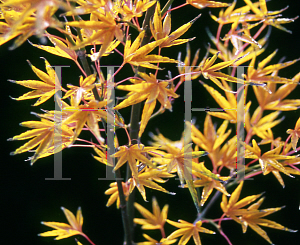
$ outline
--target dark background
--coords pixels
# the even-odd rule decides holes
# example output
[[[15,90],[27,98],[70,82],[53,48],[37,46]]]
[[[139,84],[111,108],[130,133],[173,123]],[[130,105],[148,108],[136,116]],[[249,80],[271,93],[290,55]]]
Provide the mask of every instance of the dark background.
[[[24,153],[13,157],[8,154],[26,142],[24,141],[7,142],[6,140],[27,130],[19,126],[22,121],[39,120],[29,112],[41,112],[40,108],[51,110],[54,105],[52,99],[38,107],[31,107],[35,100],[17,101],[10,99],[9,96],[17,97],[30,90],[18,85],[10,83],[6,79],[20,80],[37,79],[35,75],[26,62],[27,59],[38,68],[44,70],[44,61],[39,57],[45,57],[53,65],[70,65],[70,68],[63,68],[63,86],[70,83],[77,85],[80,73],[75,64],[70,61],[39,50],[26,43],[20,48],[12,51],[8,51],[12,41],[0,47],[1,75],[1,109],[3,117],[1,121],[1,197],[1,240],[9,244],[76,244],[73,237],[57,241],[52,238],[41,238],[36,234],[52,229],[40,224],[41,221],[48,221],[67,222],[60,208],[62,206],[75,213],[78,207],[81,206],[84,218],[83,230],[95,244],[103,245],[116,244],[122,244],[123,234],[120,212],[114,205],[108,208],[105,205],[109,197],[103,194],[111,182],[97,179],[105,177],[105,166],[94,160],[91,155],[93,150],[81,148],[71,148],[63,151],[63,177],[72,179],[68,181],[53,181],[44,179],[53,177],[53,156],[38,160],[34,165],[30,166],[29,162],[23,162],[33,153]],[[299,224],[300,212],[298,208],[300,200],[299,177],[292,179],[283,175],[286,186],[284,190],[274,176],[270,174],[266,176],[257,176],[255,181],[246,181],[240,198],[265,191],[266,199],[261,208],[287,206],[282,210],[267,217],[291,229],[300,230]],[[183,11],[174,11],[172,15],[172,30],[189,21],[202,12],[201,18],[196,23],[183,37],[188,38],[196,35],[197,39],[191,42],[192,57],[197,48],[201,48],[200,59],[205,55],[205,47],[209,41],[204,27],[208,27],[214,35],[217,29],[217,25],[209,16],[209,10],[217,16],[219,9],[207,9],[199,10],[187,5]],[[195,218],[196,212],[188,191],[177,188],[178,183],[173,180],[163,186],[170,191],[177,192],[176,197],[148,189],[146,190],[148,203],[143,202],[141,196],[137,193],[137,201],[151,210],[151,196],[156,196],[161,207],[168,202],[170,206],[168,218],[175,221],[181,218],[192,223]],[[300,57],[299,42],[299,19],[293,23],[284,26],[293,32],[293,36],[273,27],[267,51],[257,59],[261,60],[278,48],[279,50],[272,62],[276,63],[284,55],[288,61]],[[177,92],[182,96],[173,104],[173,112],[166,111],[165,114],[150,121],[142,138],[144,145],[149,140],[148,133],[158,128],[167,137],[173,140],[180,139],[183,128],[184,109],[183,104],[183,88]],[[232,221],[223,221],[223,228],[233,244],[267,244],[267,242],[249,228],[246,234],[242,233],[241,226]],[[271,240],[276,244],[299,244],[299,234],[265,228]],[[299,15],[299,1],[285,1],[273,0],[268,3],[268,10],[277,10],[289,5],[289,9],[283,13],[284,17],[291,18]],[[199,85],[195,84],[193,95],[193,107],[218,107],[207,92]],[[296,121],[299,117],[299,110],[281,114],[285,116],[284,122],[274,128],[274,136],[286,139],[286,129],[294,127]],[[200,234],[203,244],[228,244],[219,234],[213,235]],[[176,59],[179,50],[185,58],[185,44],[164,50],[162,54]],[[299,70],[299,62],[286,69],[278,74],[291,79]],[[218,218],[222,215],[218,201],[206,216],[210,218]],[[117,54],[102,60],[104,65],[117,64]],[[117,79],[132,75],[129,66],[125,66]],[[173,66],[165,65],[166,69],[160,73],[160,78],[166,76],[168,68],[172,70],[173,77],[177,74]],[[202,129],[205,115],[200,113],[196,115],[197,123]],[[136,241],[143,241],[141,229],[137,227],[137,236]],[[255,109],[256,103],[250,88],[249,96],[253,104],[251,111]],[[130,109],[121,111],[128,124]],[[289,98],[299,98],[300,89],[298,87]],[[159,237],[159,231],[146,231],[150,236]],[[166,224],[166,234],[173,232],[174,228]],[[127,143],[121,132],[120,140],[123,145]],[[36,44],[40,41],[33,36],[30,40]],[[83,244],[87,244],[84,238],[78,237]],[[206,224],[204,227],[215,230],[211,225]],[[220,124],[219,120],[213,117],[213,122]],[[178,6],[184,1],[176,1]],[[226,26],[221,36],[225,36]],[[241,6],[243,1],[237,0]],[[235,189],[231,187],[230,194]],[[180,18],[175,14],[180,13]]]

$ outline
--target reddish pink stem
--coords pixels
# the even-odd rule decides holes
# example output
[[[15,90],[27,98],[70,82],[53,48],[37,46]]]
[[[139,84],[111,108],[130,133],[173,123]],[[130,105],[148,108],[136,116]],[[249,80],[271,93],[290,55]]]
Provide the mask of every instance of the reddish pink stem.
[[[253,37],[254,40],[258,37],[265,28],[265,27],[268,25],[264,23],[261,27]],[[242,52],[243,52],[245,48],[249,45],[249,43],[245,43],[235,56],[236,57]]]
[[[178,9],[187,5],[188,5],[188,3],[184,3],[184,4],[178,6],[170,9],[167,11],[165,13],[162,17],[162,20],[166,15],[166,14],[174,10]]]
[[[233,245],[232,244],[230,240],[225,234],[222,230],[220,230],[220,234],[225,238],[229,245]]]
[[[219,42],[222,26],[223,28],[223,24],[219,24],[218,30],[217,31],[216,42],[216,46],[219,51],[221,51],[219,48]]]
[[[93,245],[97,245],[91,241],[88,236],[83,233],[81,235],[85,237],[88,242]]]

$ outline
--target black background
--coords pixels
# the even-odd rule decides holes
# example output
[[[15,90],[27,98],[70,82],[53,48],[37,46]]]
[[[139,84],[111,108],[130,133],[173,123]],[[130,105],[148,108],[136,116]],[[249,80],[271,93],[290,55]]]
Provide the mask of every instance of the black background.
[[[33,47],[26,43],[21,47],[12,51],[7,50],[13,43],[9,42],[0,47],[1,75],[1,171],[1,240],[8,244],[75,244],[74,237],[53,242],[53,238],[40,238],[37,234],[51,229],[40,224],[41,221],[48,221],[67,222],[60,208],[62,206],[74,212],[81,206],[84,218],[83,230],[96,245],[122,244],[123,234],[120,212],[114,205],[108,208],[105,205],[109,197],[103,193],[108,188],[110,181],[98,180],[105,177],[105,166],[94,160],[91,156],[92,150],[81,148],[71,148],[63,151],[63,177],[72,179],[68,181],[53,181],[44,179],[53,177],[53,156],[38,160],[34,165],[30,167],[29,162],[23,162],[33,153],[24,153],[13,157],[8,154],[26,142],[7,142],[6,140],[27,130],[19,126],[22,121],[37,120],[30,112],[40,112],[40,108],[52,110],[54,105],[52,99],[38,107],[31,107],[35,100],[15,101],[8,96],[17,97],[29,90],[21,86],[10,83],[7,79],[19,80],[36,79],[35,75],[27,64],[27,59],[38,68],[44,70],[44,61],[39,57],[45,57],[53,65],[70,65],[70,68],[63,68],[63,86],[70,83],[77,85],[80,72],[75,64],[68,60],[56,57]],[[300,216],[299,205],[300,200],[299,177],[292,179],[283,175],[286,186],[284,190],[275,178],[272,174],[265,176],[257,176],[254,181],[247,181],[240,197],[265,192],[266,199],[261,208],[286,206],[286,208],[270,216],[269,218],[291,229],[300,229],[299,220]],[[201,48],[200,59],[206,54],[205,46],[210,41],[205,32],[205,27],[209,27],[212,33],[216,33],[217,26],[209,16],[209,10],[217,15],[219,10],[211,9],[199,10],[187,5],[183,11],[175,11],[172,15],[172,30],[189,21],[202,12],[201,17],[183,37],[187,38],[197,36],[196,40],[191,42],[192,57],[197,48]],[[138,202],[151,210],[151,198],[155,194],[161,207],[168,202],[170,206],[168,218],[175,221],[181,219],[191,222],[195,219],[196,211],[187,190],[178,189],[176,182],[172,181],[163,186],[170,191],[176,192],[177,196],[171,196],[147,189],[147,198],[150,202],[146,204],[137,193]],[[258,60],[271,53],[278,48],[279,50],[272,62],[276,62],[285,55],[287,61],[300,57],[299,42],[299,19],[293,23],[284,26],[293,31],[291,35],[273,27],[267,50]],[[148,133],[158,128],[167,137],[173,140],[178,140],[181,136],[183,128],[184,109],[183,104],[183,89],[177,91],[182,96],[173,104],[173,112],[166,111],[164,115],[150,121],[142,138],[144,145],[149,140]],[[233,244],[266,244],[268,243],[249,228],[246,234],[242,233],[241,226],[232,221],[223,221],[223,228]],[[271,240],[276,244],[299,244],[299,233],[291,233],[265,228]],[[283,13],[284,17],[291,18],[299,15],[299,1],[285,1],[273,0],[268,3],[268,10],[277,10],[289,5],[289,9]],[[274,136],[286,139],[286,129],[294,127],[296,121],[299,117],[298,110],[282,114],[286,117],[283,123],[274,128]],[[207,93],[201,86],[196,84],[193,94],[193,107],[217,106]],[[213,235],[200,234],[203,244],[228,244],[219,234]],[[162,54],[176,59],[179,51],[185,56],[185,44],[164,50]],[[291,78],[299,71],[299,63],[282,71],[280,75]],[[211,218],[218,218],[222,215],[218,201],[207,215]],[[102,60],[104,65],[121,63],[121,59],[117,60],[116,54]],[[132,74],[129,66],[125,66],[121,73],[117,76],[117,80]],[[172,69],[173,76],[177,74],[174,66],[166,65],[166,69],[160,73],[160,78],[166,75],[168,69]],[[202,128],[205,117],[204,113],[196,116],[198,125]],[[138,226],[136,230],[137,236],[136,241],[143,241],[141,230]],[[121,111],[128,124],[130,109]],[[300,88],[296,89],[289,98],[299,98]],[[253,103],[252,112],[257,104],[250,89],[249,96]],[[166,223],[166,235],[170,234],[175,229]],[[153,237],[159,237],[159,231],[145,231]],[[120,136],[121,144],[127,144],[126,139]],[[215,230],[213,226],[205,224],[204,227]],[[38,43],[38,39],[32,36],[31,41]],[[82,237],[78,239],[84,244],[88,244]],[[175,1],[175,5],[180,5],[183,1]],[[239,7],[244,1],[238,0]],[[221,123],[213,117],[213,122]],[[85,135],[88,140],[90,135]],[[193,244],[192,239],[189,244]],[[232,187],[229,192],[233,191]]]

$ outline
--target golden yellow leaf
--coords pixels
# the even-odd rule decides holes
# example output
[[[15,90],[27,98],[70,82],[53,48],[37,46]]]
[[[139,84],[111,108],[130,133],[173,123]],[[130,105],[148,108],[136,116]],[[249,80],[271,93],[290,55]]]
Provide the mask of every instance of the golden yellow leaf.
[[[45,64],[47,72],[47,74],[34,66],[28,61],[29,64],[34,72],[42,81],[32,80],[28,80],[20,81],[8,80],[11,82],[16,83],[29,88],[34,89],[34,90],[27,93],[17,98],[14,99],[19,100],[23,100],[36,98],[40,97],[36,103],[33,105],[35,106],[39,105],[43,103],[50,98],[58,91],[61,89],[61,85],[56,74],[54,70],[46,59],[45,60]]]
[[[177,63],[177,61],[176,60],[165,57],[158,55],[152,56],[154,55],[148,55],[150,52],[162,43],[167,39],[167,37],[156,41],[151,42],[139,48],[141,44],[145,34],[145,31],[142,31],[131,45],[131,42],[130,37],[127,39],[124,50],[124,64],[127,63],[137,66],[140,66],[152,69],[161,69],[157,66],[150,63]]]
[[[55,240],[58,240],[70,237],[70,236],[79,235],[86,237],[86,236],[82,231],[83,217],[81,212],[81,208],[79,207],[75,218],[74,214],[67,209],[63,207],[61,207],[61,208],[65,215],[69,223],[69,224],[57,222],[42,222],[42,224],[52,228],[55,230],[44,232],[39,234],[39,236],[45,237],[52,236],[56,236]]]

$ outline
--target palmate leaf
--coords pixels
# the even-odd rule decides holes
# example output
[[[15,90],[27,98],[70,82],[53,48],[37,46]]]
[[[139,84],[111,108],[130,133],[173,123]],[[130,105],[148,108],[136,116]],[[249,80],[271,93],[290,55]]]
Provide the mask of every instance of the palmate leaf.
[[[230,196],[227,192],[225,188],[222,184],[221,181],[225,181],[231,178],[229,177],[220,177],[220,176],[213,173],[205,167],[203,162],[199,163],[194,163],[193,161],[193,167],[192,172],[194,176],[198,177],[198,179],[193,180],[194,187],[203,187],[202,195],[201,197],[200,206],[203,206],[206,201],[214,189],[218,190],[219,191],[228,196]]]
[[[224,3],[215,1],[205,0],[187,0],[186,2],[194,7],[200,9],[207,7],[216,8],[222,7],[226,7],[230,5],[228,3]]]
[[[38,146],[35,152],[34,156],[29,158],[31,161],[31,165],[38,159],[58,152],[70,145],[72,143],[73,131],[66,125],[60,123],[62,122],[58,122],[45,119],[42,118],[41,121],[27,121],[20,124],[26,127],[34,128],[23,133],[7,140],[22,140],[31,139],[26,143],[10,154],[13,155],[18,154],[29,151]]]
[[[155,169],[155,165],[147,158],[142,154],[144,154],[149,152],[150,151],[155,149],[155,147],[145,147],[141,144],[135,144],[128,147],[124,145],[125,146],[120,146],[118,152],[114,153],[116,154],[111,155],[111,157],[117,157],[119,158],[117,163],[115,167],[114,166],[114,171],[118,169],[127,162],[128,162],[130,168],[134,179],[138,188],[140,187],[140,182],[138,176],[139,175],[137,165],[137,160]]]
[[[109,185],[111,187],[105,191],[105,195],[111,195],[108,200],[107,204],[106,205],[107,207],[111,206],[115,201],[116,203],[117,208],[119,208],[120,204],[120,199],[117,184],[117,182],[114,182]],[[129,194],[129,187],[127,183],[121,182],[122,184],[123,193],[127,201]]]
[[[234,9],[236,4],[237,0],[234,0],[232,4],[224,11],[222,8],[219,13],[219,18],[218,18],[210,13],[211,18],[220,24],[222,25],[232,23],[236,21],[237,19],[241,22],[257,21],[261,20],[253,14],[249,14],[250,9],[251,9],[248,5],[238,8]],[[259,2],[257,2],[255,3],[252,4],[256,7],[259,6]]]
[[[72,106],[64,108],[65,111],[69,111],[72,113],[64,122],[64,124],[74,123],[75,121],[76,125],[74,133],[73,141],[75,141],[81,132],[85,124],[87,124],[87,125],[93,134],[94,134],[98,141],[103,143],[104,141],[100,134],[98,122],[103,119],[107,122],[107,117],[111,115],[106,112],[105,108],[107,104],[107,101],[103,101],[97,102],[99,101],[92,100],[86,105]],[[94,78],[90,77],[92,78],[86,79],[89,80]]]
[[[202,14],[199,15],[193,20],[182,26],[170,34],[171,28],[171,15],[168,13],[165,18],[164,22],[162,25],[161,18],[161,13],[160,4],[158,0],[156,7],[153,19],[153,24],[150,20],[150,26],[151,32],[155,40],[159,40],[168,37],[168,38],[158,46],[161,48],[166,47],[170,47],[175,45],[179,45],[185,43],[194,39],[195,38],[187,39],[176,39],[178,38],[184,34],[201,15]]]
[[[270,82],[266,84],[266,88],[265,88],[258,86],[253,86],[253,89],[256,97],[261,108],[265,110],[273,110],[286,111],[297,110],[300,105],[300,99],[284,99],[299,85],[295,82],[299,82],[300,78],[300,71],[299,73],[295,75],[292,79],[295,83],[286,83],[279,87],[275,84]],[[271,91],[271,95],[270,93],[269,91]]]
[[[156,240],[152,238],[146,234],[143,234],[144,238],[148,240],[145,242],[140,242],[136,244],[139,245],[158,245],[156,244],[165,245],[173,244],[178,240],[176,239],[169,239],[163,238],[159,241]]]
[[[183,220],[179,220],[179,222],[175,222],[167,219],[167,222],[173,226],[177,227],[179,229],[172,233],[166,238],[169,239],[173,239],[182,236],[178,244],[183,245],[187,244],[191,237],[193,236],[194,244],[199,245],[201,245],[201,241],[200,239],[199,232],[210,234],[214,234],[216,233],[203,227],[202,226],[202,222],[200,221],[196,222],[195,224],[187,222]]]
[[[284,27],[280,25],[292,22],[296,19],[298,18],[298,16],[294,18],[290,19],[286,18],[276,18],[281,16],[281,14],[280,13],[287,9],[287,7],[283,9],[276,11],[268,11],[266,4],[266,0],[259,0],[259,7],[251,2],[251,0],[244,0],[244,1],[250,8],[255,14],[255,16],[261,20],[263,20],[265,24],[273,26],[281,30],[291,33],[292,32],[288,30]]]
[[[136,186],[145,201],[147,201],[146,198],[146,192],[144,186],[155,190],[163,192],[168,194],[175,195],[175,193],[167,191],[166,189],[156,183],[155,181],[162,183],[166,182],[166,180],[161,179],[164,178],[171,178],[176,176],[162,170],[159,169],[145,168],[146,170],[144,172],[140,172],[138,175],[138,179],[134,177],[133,180],[129,178],[130,185],[129,189],[130,193],[132,192],[135,186]]]
[[[248,83],[260,86],[263,86],[263,88],[267,89],[267,87],[265,87],[266,83],[270,82],[271,83],[281,83],[285,84],[287,83],[291,84],[298,83],[295,79],[290,79],[278,76],[273,74],[273,73],[277,74],[278,71],[295,63],[300,60],[300,58],[290,61],[273,65],[270,65],[266,66],[276,54],[278,50],[276,50],[259,63],[257,69],[253,68],[255,67],[256,56],[253,56],[249,66],[248,67],[247,74],[245,77]],[[267,92],[271,93],[270,91]]]
[[[42,224],[47,226],[53,228],[54,230],[41,233],[38,235],[43,237],[56,236],[55,240],[58,240],[70,237],[70,236],[79,235],[86,237],[86,236],[82,231],[83,218],[80,206],[77,211],[76,217],[75,218],[74,214],[67,209],[63,207],[61,207],[61,208],[65,215],[67,219],[69,224],[58,222],[42,222]]]
[[[71,8],[70,6],[64,2],[60,0],[48,0],[50,1],[34,0],[31,1],[27,0],[10,0],[6,1],[0,1],[2,2],[0,6],[1,12],[4,11],[7,18],[5,18],[6,22],[10,25],[10,30],[5,34],[4,39],[6,41],[17,35],[20,35],[9,49],[15,49],[26,41],[29,37],[33,35],[38,35],[40,38],[46,28],[51,27],[59,29],[63,26],[61,22],[56,19],[52,17],[55,13],[60,7],[66,10]]]
[[[165,223],[167,218],[168,209],[169,205],[165,205],[161,211],[155,197],[153,197],[152,200],[152,207],[153,213],[150,212],[138,203],[134,203],[135,208],[137,209],[144,218],[145,219],[138,218],[134,218],[134,222],[137,224],[142,225],[142,229],[152,230],[159,229],[163,229]]]
[[[190,193],[197,211],[200,212],[200,203],[197,192],[195,188],[193,180],[192,173],[195,169],[194,166],[196,159],[207,154],[205,151],[193,151],[192,147],[192,143],[186,144],[184,147],[184,132],[180,141],[171,141],[162,136],[161,134],[157,136],[153,136],[153,138],[156,142],[152,145],[161,145],[160,148],[167,151],[167,153],[160,150],[156,150],[149,152],[152,155],[156,155],[152,159],[156,162],[162,165],[162,167],[166,168],[167,172],[173,173],[176,172],[178,174],[181,186],[185,188],[184,183],[186,183],[186,187],[188,187]],[[199,166],[196,170],[200,172],[204,175],[212,178],[218,180],[220,180],[218,176],[214,174],[203,166]],[[186,128],[190,128],[190,124],[186,123]],[[162,157],[156,157],[160,155]]]
[[[294,129],[288,129],[286,133],[291,135],[291,139],[292,145],[294,151],[297,152],[297,144],[300,137],[300,117],[297,121]]]
[[[204,155],[206,155],[206,151],[192,151],[192,144],[188,144],[180,149],[174,146],[168,145],[169,151],[170,153],[166,153],[162,151],[156,150],[149,153],[151,154],[163,156],[160,158],[154,158],[156,162],[163,164],[166,168],[168,172],[177,172],[179,177],[181,186],[184,187],[184,183],[186,183],[193,200],[195,206],[198,212],[200,212],[200,203],[197,192],[195,188],[192,176],[193,163],[192,158],[198,158]],[[203,170],[205,169],[201,169],[201,171]],[[218,178],[215,174],[216,178]]]
[[[207,152],[211,154],[213,154],[215,150],[219,148],[224,142],[231,132],[231,130],[226,131],[228,125],[228,121],[224,121],[220,127],[218,128],[217,133],[212,122],[210,115],[207,114],[205,119],[204,126],[204,134],[203,134],[193,125],[191,125],[192,133],[192,139],[194,143]]]
[[[157,99],[163,107],[167,109],[171,110],[172,106],[168,98],[171,97],[176,98],[179,96],[171,89],[167,88],[169,82],[165,81],[158,81],[155,75],[151,74],[149,75],[145,73],[139,73],[139,75],[143,80],[142,82],[136,83],[134,79],[130,81],[136,84],[131,85],[120,85],[116,88],[123,90],[130,91],[128,98],[127,98],[116,106],[115,107],[115,111],[120,109],[146,100],[143,111],[141,121],[138,137],[141,137],[152,114],[155,108],[156,103]]]
[[[256,142],[255,139],[252,139],[252,143],[253,147],[249,146],[250,145],[244,144],[244,145],[246,149],[246,153],[245,158],[257,159],[258,160],[262,170],[263,174],[265,175],[270,172],[267,172],[267,166],[270,165],[275,169],[273,170],[279,171],[285,174],[290,177],[294,177],[283,167],[282,163],[278,162],[281,160],[285,160],[294,159],[298,156],[288,156],[281,154],[280,153],[282,146],[283,145],[280,145],[274,149],[273,149],[262,154],[261,155],[261,151]]]
[[[47,74],[44,72],[38,69],[34,66],[28,61],[29,64],[34,72],[42,81],[33,80],[29,80],[19,81],[10,80],[8,81],[33,89],[35,89],[17,98],[14,99],[19,100],[23,100],[37,98],[39,97],[38,101],[33,105],[35,106],[40,105],[50,98],[58,91],[61,89],[61,85],[56,74],[54,70],[46,59],[45,60],[45,65],[47,73]]]
[[[223,69],[232,65],[239,60],[243,58],[243,56],[237,58],[229,61],[219,62],[221,63],[214,64],[217,59],[220,52],[219,50],[213,57],[209,58],[205,58],[204,62],[203,60],[203,65],[200,67],[201,73],[205,79],[209,79],[212,81],[219,87],[223,90],[228,92],[232,92],[232,91],[223,86],[219,79],[224,79],[222,80],[238,83],[242,83],[243,85],[246,81],[231,76],[218,71],[219,70]]]
[[[140,46],[145,35],[145,31],[142,31],[131,45],[131,42],[130,37],[127,39],[124,50],[124,64],[127,63],[131,64],[135,66],[140,66],[152,69],[162,69],[157,66],[150,63],[178,63],[176,60],[161,56],[162,55],[148,55],[150,52],[162,43],[167,40],[168,37],[155,41],[149,43],[141,47]]]
[[[243,185],[243,180],[232,194],[228,203],[227,197],[223,194],[221,205],[221,207],[225,215],[231,218],[238,223],[242,225],[243,232],[245,233],[248,226],[261,236],[271,244],[272,243],[266,232],[258,226],[265,226],[271,228],[292,232],[297,232],[297,231],[289,229],[273,221],[261,218],[278,211],[282,209],[282,207],[278,208],[272,208],[260,210],[258,209],[263,202],[264,198],[262,198],[258,201],[247,208],[243,208],[258,199],[263,194],[248,196],[239,201],[238,201]]]
[[[75,86],[69,84],[67,85],[70,90],[69,89],[65,95],[64,95],[63,99],[67,98],[72,95],[74,107],[75,106],[78,106],[82,99],[85,93],[89,92],[90,91],[95,87],[94,83],[96,79],[96,74],[92,74],[84,79],[82,78],[84,77],[80,76],[79,87]]]
[[[120,7],[118,7],[118,10],[119,12],[122,16],[122,21],[129,21],[134,17],[141,17],[143,14],[143,12],[147,11],[151,6],[155,4],[156,1],[151,0],[135,0],[134,3],[134,4],[127,2],[122,2]]]
[[[113,11],[108,11],[102,12],[94,11],[92,16],[95,17],[89,21],[76,21],[68,22],[69,26],[80,28],[84,31],[85,30],[91,31],[93,33],[88,36],[81,42],[76,45],[73,49],[79,49],[89,45],[98,44],[102,44],[100,51],[94,57],[93,55],[93,60],[96,60],[102,57],[102,56],[112,44],[115,36],[119,41],[123,41],[123,32],[121,28],[121,24],[117,23],[115,19],[116,17]]]
[[[48,38],[50,41],[54,46],[54,47],[51,46],[39,45],[31,43],[28,39],[28,41],[31,45],[45,51],[55,55],[58,56],[65,58],[70,59],[76,62],[77,62],[77,56],[76,51],[70,48],[71,46],[70,42],[67,40],[65,40],[65,43],[58,39],[49,35]]]

